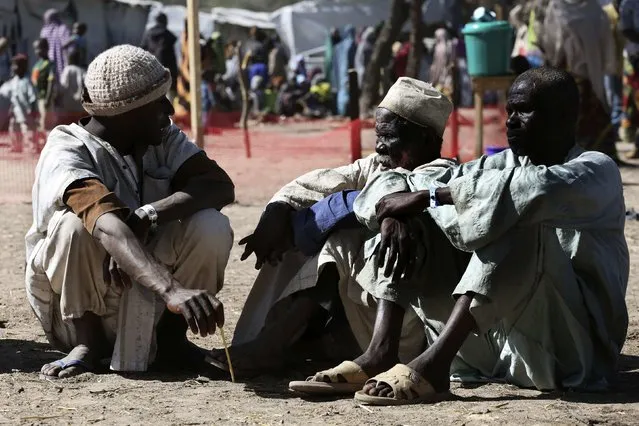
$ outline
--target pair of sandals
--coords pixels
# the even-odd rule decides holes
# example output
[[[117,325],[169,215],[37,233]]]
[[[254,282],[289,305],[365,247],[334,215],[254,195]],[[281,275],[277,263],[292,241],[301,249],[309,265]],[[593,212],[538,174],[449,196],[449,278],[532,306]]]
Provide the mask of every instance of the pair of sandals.
[[[414,370],[403,364],[398,364],[389,370],[371,378],[355,363],[351,361],[345,361],[339,365],[331,369],[319,372],[303,381],[294,381],[289,383],[289,389],[297,393],[316,396],[328,396],[354,394],[355,400],[362,404],[383,406],[394,405],[401,405],[438,402],[445,399],[449,396],[449,392],[437,392],[429,382]],[[368,384],[381,384],[385,384],[393,390],[393,397],[385,397],[369,395],[363,392],[363,387]]]

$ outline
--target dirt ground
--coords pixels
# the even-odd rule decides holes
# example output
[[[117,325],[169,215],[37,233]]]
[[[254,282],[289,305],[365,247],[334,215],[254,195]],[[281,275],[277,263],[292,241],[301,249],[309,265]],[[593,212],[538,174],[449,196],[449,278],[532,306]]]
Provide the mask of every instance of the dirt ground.
[[[24,157],[0,157],[0,327],[0,423],[15,424],[257,424],[364,424],[409,425],[452,423],[457,424],[638,424],[639,419],[639,271],[636,263],[632,262],[627,298],[630,326],[617,378],[609,392],[602,394],[585,394],[569,392],[545,393],[496,384],[471,388],[453,387],[453,399],[432,405],[387,408],[362,407],[349,398],[319,401],[303,400],[287,392],[288,380],[303,378],[314,369],[289,371],[279,377],[262,376],[249,383],[233,383],[188,376],[150,375],[85,374],[77,378],[54,382],[40,380],[37,373],[42,365],[59,357],[49,346],[27,303],[23,287],[24,259],[24,235],[31,222],[30,188],[35,162]],[[340,131],[326,139],[301,146],[291,142],[290,146],[277,135],[278,144],[272,145],[269,130],[253,136],[252,158],[247,160],[239,138],[213,138],[209,152],[230,172],[236,182],[238,202],[223,211],[231,218],[237,240],[251,232],[258,219],[263,205],[278,187],[305,170],[346,163],[348,156],[343,143],[333,143]],[[219,296],[226,306],[227,334],[231,333],[256,273],[251,262],[239,262],[240,248],[234,246],[227,271],[225,287]],[[622,168],[627,207],[639,207],[639,168]],[[639,249],[639,221],[629,221],[626,226],[626,234],[633,262]],[[208,347],[221,347],[218,335],[206,339],[194,338],[198,344]],[[371,135],[365,136],[365,146],[370,149]]]

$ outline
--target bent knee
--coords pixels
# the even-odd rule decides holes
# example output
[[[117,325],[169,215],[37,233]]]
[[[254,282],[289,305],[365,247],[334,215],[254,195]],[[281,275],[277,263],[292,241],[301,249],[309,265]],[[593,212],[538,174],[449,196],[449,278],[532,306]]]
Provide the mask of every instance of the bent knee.
[[[83,244],[84,243],[89,243],[93,244],[95,243],[91,235],[84,226],[81,219],[77,215],[72,212],[66,212],[60,219],[58,224],[52,234],[58,240],[61,238],[66,241]]]
[[[206,245],[206,248],[212,251],[222,253],[229,253],[232,246],[234,235],[230,222],[227,216],[215,209],[205,209],[194,214],[185,221],[186,233],[191,235],[199,240],[200,244]]]

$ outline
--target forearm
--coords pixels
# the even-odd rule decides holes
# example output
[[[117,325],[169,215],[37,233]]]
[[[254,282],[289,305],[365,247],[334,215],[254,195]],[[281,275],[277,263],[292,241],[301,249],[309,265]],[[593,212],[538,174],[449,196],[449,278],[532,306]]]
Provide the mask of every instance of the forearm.
[[[118,216],[112,213],[106,213],[97,220],[92,236],[99,242],[118,265],[132,280],[149,289],[164,298],[179,286],[167,268],[155,259],[151,253],[147,250],[130,229]]]
[[[152,203],[151,204],[158,213],[158,225],[169,222],[186,218],[201,210],[213,208],[219,210],[234,201],[234,185],[230,182],[224,182],[214,181],[207,179],[194,179],[193,181],[180,190],[165,198]]]
[[[436,188],[436,196],[437,200],[440,205],[453,205],[454,203],[451,195],[450,188],[446,187]]]
[[[297,178],[283,187],[272,197],[271,202],[282,202],[287,204],[298,210],[309,207],[328,196],[334,193],[347,190],[362,190],[366,182],[366,178],[371,172],[373,162],[368,157],[349,165],[340,167],[333,169],[318,169],[307,173]]]

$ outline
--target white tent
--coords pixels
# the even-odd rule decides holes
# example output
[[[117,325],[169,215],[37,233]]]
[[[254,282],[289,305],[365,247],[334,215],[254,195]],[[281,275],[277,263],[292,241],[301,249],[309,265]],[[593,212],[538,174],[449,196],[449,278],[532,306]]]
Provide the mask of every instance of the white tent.
[[[352,25],[358,28],[366,26],[374,26],[389,18],[391,3],[387,0],[369,0],[361,3],[347,2],[336,0],[307,0],[279,9],[271,14],[271,20],[275,25],[280,36],[287,45],[293,55],[314,50],[324,45],[328,32],[332,27],[341,28],[347,25]],[[427,24],[452,20],[454,7],[459,2],[455,0],[430,0],[424,7],[424,20]]]
[[[255,12],[243,9],[233,8],[213,7],[211,15],[212,19],[215,24],[227,24],[245,27],[256,27],[266,29],[275,29],[276,27],[271,18],[271,13],[263,12]]]

